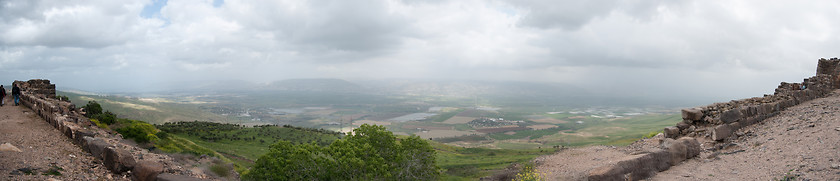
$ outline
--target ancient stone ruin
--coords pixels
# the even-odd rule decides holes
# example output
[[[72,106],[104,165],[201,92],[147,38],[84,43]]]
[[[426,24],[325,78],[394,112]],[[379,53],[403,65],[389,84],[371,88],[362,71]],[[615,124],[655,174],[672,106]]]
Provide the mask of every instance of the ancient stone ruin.
[[[85,151],[102,161],[103,165],[114,174],[126,174],[131,176],[133,180],[149,181],[158,180],[201,180],[207,177],[199,173],[195,173],[173,161],[169,156],[149,152],[145,149],[132,146],[124,143],[120,135],[99,128],[91,123],[89,119],[83,116],[82,111],[78,109],[71,102],[58,100],[55,95],[55,84],[50,84],[49,80],[36,79],[27,81],[16,81],[12,84],[21,88],[21,103],[32,110],[38,115],[52,125]]]
[[[715,103],[710,105],[681,110],[683,121],[674,126],[664,128],[665,136],[669,138],[678,138],[684,136],[709,138],[716,141],[724,141],[740,128],[760,122],[767,118],[774,116],[785,109],[810,100],[823,97],[840,86],[840,59],[832,58],[828,60],[822,59],[818,60],[817,75],[805,79],[800,83],[792,83],[782,82],[775,90],[775,94],[738,100],[722,103]]]
[[[782,82],[775,90],[775,94],[714,104],[681,110],[683,121],[674,126],[664,128],[664,139],[660,139],[658,147],[652,148],[648,147],[641,151],[629,155],[617,160],[608,160],[608,164],[591,170],[588,175],[587,180],[639,180],[647,178],[678,164],[686,159],[690,159],[698,155],[705,149],[714,149],[719,146],[724,145],[735,136],[738,129],[760,122],[768,118],[775,116],[787,108],[818,98],[825,97],[835,89],[840,88],[840,58],[819,59],[816,75],[805,79],[800,83],[792,83]],[[652,141],[646,139],[638,142]]]

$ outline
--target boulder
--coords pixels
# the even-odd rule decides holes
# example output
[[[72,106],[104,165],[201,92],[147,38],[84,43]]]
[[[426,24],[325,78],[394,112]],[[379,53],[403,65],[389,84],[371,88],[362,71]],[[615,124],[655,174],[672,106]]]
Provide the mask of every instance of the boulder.
[[[720,141],[730,136],[734,130],[732,128],[729,124],[723,124],[715,127],[712,131],[712,139],[718,141]]]
[[[106,148],[113,146],[111,145],[100,138],[93,138],[89,140],[86,139],[87,143],[87,147],[86,151],[88,151],[93,156],[99,159],[103,159],[103,155],[106,150]]]
[[[721,116],[720,120],[724,123],[726,124],[738,121],[742,116],[740,109],[735,108],[727,111],[724,111],[721,115]]]
[[[163,171],[163,165],[157,162],[151,161],[142,161],[137,163],[132,171],[133,173],[132,174],[133,180],[142,181],[154,181],[156,180],[158,175]]]
[[[691,108],[687,109],[681,109],[682,117],[685,120],[697,121],[702,120],[703,116],[704,116],[701,109],[697,108]]]
[[[113,173],[118,174],[128,171],[135,167],[136,162],[132,156],[129,152],[123,149],[113,148],[115,147],[110,147],[106,149],[103,161],[105,167],[112,171]]]
[[[665,127],[663,131],[665,137],[668,138],[675,138],[679,137],[680,129],[674,126],[668,126],[670,127]]]
[[[678,122],[676,125],[677,128],[681,130],[687,129],[690,125],[691,127],[691,125],[684,122]]]
[[[74,141],[82,147],[84,148],[85,146],[85,141],[84,137],[89,137],[93,138],[95,134],[95,133],[89,130],[81,129],[80,129],[76,131],[74,137]]]
[[[668,169],[670,165],[668,162],[668,152],[663,150],[657,150],[649,152],[634,155],[630,155],[621,159],[613,164],[600,167],[591,170],[588,176],[588,180],[614,180],[618,181],[629,180],[641,180],[652,176],[661,171]]]
[[[702,149],[699,142],[695,138],[689,137],[683,137],[675,141],[682,143],[682,144],[685,145],[686,150],[685,159],[689,159],[699,155],[702,150]]]

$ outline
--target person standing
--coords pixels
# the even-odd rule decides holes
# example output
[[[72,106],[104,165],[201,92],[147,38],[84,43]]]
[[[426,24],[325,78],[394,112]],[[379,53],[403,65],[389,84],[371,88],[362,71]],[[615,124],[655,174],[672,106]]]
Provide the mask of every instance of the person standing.
[[[12,92],[12,96],[13,94],[15,106],[18,106],[19,104],[20,90],[18,86],[17,85],[13,85]]]
[[[6,93],[5,87],[4,89],[2,84],[1,86],[0,84],[0,106],[3,106],[5,104],[4,100]]]

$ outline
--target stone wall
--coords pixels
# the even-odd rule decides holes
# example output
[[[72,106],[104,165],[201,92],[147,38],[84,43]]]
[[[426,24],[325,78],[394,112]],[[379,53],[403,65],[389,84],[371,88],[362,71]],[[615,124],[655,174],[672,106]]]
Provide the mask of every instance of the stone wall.
[[[817,67],[817,75],[805,79],[800,83],[790,83],[782,82],[775,90],[773,95],[736,100],[681,110],[683,121],[674,126],[664,128],[664,138],[659,140],[659,147],[631,154],[618,160],[608,160],[609,164],[590,170],[587,180],[642,180],[700,154],[704,146],[697,140],[710,140],[711,144],[705,146],[711,146],[727,139],[740,128],[757,123],[776,115],[785,109],[807,101],[826,96],[840,85],[840,59],[833,58],[828,60],[820,59]],[[801,89],[804,84],[806,89]]]
[[[201,175],[193,173],[184,167],[180,170],[181,166],[174,164],[168,156],[150,153],[143,149],[124,144],[120,136],[109,131],[101,129],[95,126],[69,101],[62,101],[55,98],[55,84],[50,84],[49,80],[36,79],[27,81],[14,81],[13,84],[21,88],[21,104],[31,109],[38,115],[52,125],[84,150],[102,161],[103,165],[115,174],[130,174],[133,180],[199,180],[196,176],[201,177]]]
[[[674,126],[664,128],[665,137],[676,139],[683,136],[698,137],[706,137],[716,141],[723,141],[740,128],[760,122],[767,118],[774,116],[785,109],[807,101],[826,96],[833,90],[840,86],[840,82],[837,81],[840,76],[840,59],[833,58],[828,60],[824,59],[818,60],[817,75],[805,79],[800,83],[792,83],[782,82],[775,90],[774,95],[767,95],[745,99],[735,100],[723,103],[716,103],[709,105],[681,110],[683,121]],[[803,84],[806,89],[801,89]]]

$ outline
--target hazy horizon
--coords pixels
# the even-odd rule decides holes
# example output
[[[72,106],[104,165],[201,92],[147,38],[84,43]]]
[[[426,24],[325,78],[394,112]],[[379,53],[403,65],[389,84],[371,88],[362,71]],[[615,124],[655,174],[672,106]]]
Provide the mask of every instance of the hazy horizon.
[[[840,22],[832,20],[840,16],[840,1],[811,1],[807,3],[718,1],[564,1],[530,0],[453,1],[445,0],[412,1],[394,0],[338,1],[239,1],[229,0],[177,1],[154,0],[112,1],[0,0],[0,84],[10,84],[11,80],[49,79],[60,87],[102,92],[145,91],[152,87],[185,82],[206,82],[236,80],[263,83],[292,79],[333,78],[354,82],[384,80],[528,82],[555,83],[602,91],[606,94],[678,100],[711,99],[718,101],[771,94],[780,81],[799,82],[815,73],[817,59],[838,56],[831,43],[840,39]]]

